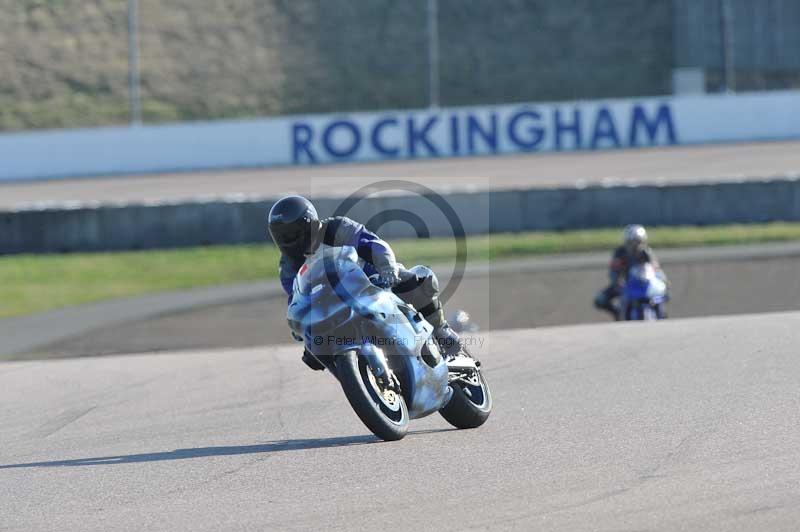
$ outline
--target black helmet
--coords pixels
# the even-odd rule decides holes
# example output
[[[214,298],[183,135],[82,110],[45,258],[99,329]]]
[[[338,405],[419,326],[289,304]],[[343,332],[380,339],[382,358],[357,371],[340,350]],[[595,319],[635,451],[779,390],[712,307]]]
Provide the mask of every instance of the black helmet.
[[[269,232],[274,242],[286,256],[298,257],[313,253],[318,243],[318,237],[322,225],[315,208],[309,200],[300,196],[288,196],[281,199],[274,204],[269,213],[268,222]]]

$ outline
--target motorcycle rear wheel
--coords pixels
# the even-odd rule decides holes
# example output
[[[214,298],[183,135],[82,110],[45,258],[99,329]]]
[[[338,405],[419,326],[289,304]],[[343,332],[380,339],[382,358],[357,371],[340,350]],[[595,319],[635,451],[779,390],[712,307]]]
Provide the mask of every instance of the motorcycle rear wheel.
[[[439,411],[446,421],[457,428],[462,429],[476,428],[484,424],[491,414],[493,403],[490,389],[482,373],[477,371],[477,384],[467,383],[460,381],[455,381],[450,383],[453,393],[449,402]]]
[[[353,409],[360,419],[373,434],[386,441],[394,441],[402,439],[407,433],[409,418],[408,410],[405,400],[401,394],[395,391],[382,389],[377,383],[365,358],[358,355],[356,351],[351,351],[336,357],[336,364],[338,376],[344,393]]]

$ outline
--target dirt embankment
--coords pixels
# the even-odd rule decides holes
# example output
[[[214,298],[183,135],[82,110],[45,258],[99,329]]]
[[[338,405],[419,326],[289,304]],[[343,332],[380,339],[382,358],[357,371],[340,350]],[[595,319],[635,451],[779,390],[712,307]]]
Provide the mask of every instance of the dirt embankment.
[[[139,0],[142,98],[145,122],[157,122],[298,113],[417,107],[428,105],[426,1],[282,0],[171,0]],[[588,0],[569,2],[503,0],[485,1],[439,0],[441,104],[452,105],[662,94],[670,92],[673,31],[670,0],[617,0],[612,11],[607,3]],[[0,0],[0,130],[118,124],[128,121],[128,69],[127,8],[124,0]]]

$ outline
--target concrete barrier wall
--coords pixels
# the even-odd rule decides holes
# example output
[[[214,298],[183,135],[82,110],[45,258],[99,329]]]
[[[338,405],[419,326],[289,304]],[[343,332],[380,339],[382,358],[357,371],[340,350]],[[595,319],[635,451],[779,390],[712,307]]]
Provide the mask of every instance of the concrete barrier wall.
[[[466,234],[620,226],[629,223],[653,225],[699,225],[800,220],[800,180],[787,178],[773,180],[673,186],[629,186],[452,192],[441,196],[452,209]],[[0,212],[0,254],[144,249],[261,242],[266,239],[266,215],[274,199],[264,199],[236,202],[215,201],[176,204],[109,206]],[[449,236],[454,234],[453,225],[429,196],[407,194],[363,198],[345,214],[366,223],[388,238],[410,237],[419,234],[408,220],[421,222],[430,236]],[[328,216],[340,209],[343,198],[315,198],[321,215]]]
[[[444,108],[280,117],[254,120],[204,122],[149,126],[0,134],[0,181],[48,179],[83,176],[290,165],[299,165],[538,152],[611,149],[734,141],[800,138],[800,91],[772,92],[564,102],[536,102],[507,105]]]

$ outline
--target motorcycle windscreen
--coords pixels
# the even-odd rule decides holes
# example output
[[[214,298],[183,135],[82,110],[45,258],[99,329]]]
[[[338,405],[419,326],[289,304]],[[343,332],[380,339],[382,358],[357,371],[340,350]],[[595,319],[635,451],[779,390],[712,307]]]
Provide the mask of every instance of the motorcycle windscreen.
[[[332,247],[321,245],[315,253],[308,257],[296,276],[294,284],[294,291],[306,296],[312,296],[326,288],[331,288],[354,271],[360,268],[355,248],[349,246],[337,247]]]

